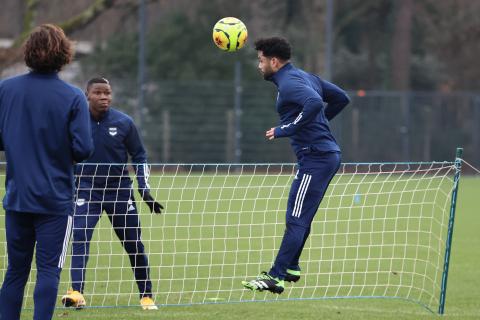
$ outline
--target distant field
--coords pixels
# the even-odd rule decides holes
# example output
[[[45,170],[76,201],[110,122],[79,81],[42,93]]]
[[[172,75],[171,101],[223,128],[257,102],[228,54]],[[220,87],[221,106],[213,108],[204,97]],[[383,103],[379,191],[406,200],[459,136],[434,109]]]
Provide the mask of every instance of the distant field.
[[[253,176],[191,175],[187,178],[163,176],[154,178],[150,183],[167,210],[162,216],[154,216],[141,207],[143,232],[142,237],[149,253],[156,302],[162,306],[158,312],[144,312],[137,307],[100,308],[77,311],[62,309],[56,311],[57,318],[76,319],[214,319],[237,319],[264,314],[266,318],[334,319],[415,319],[433,317],[430,312],[417,304],[397,299],[329,299],[344,296],[397,296],[417,301],[435,311],[440,280],[435,264],[443,255],[444,238],[439,238],[445,227],[442,217],[445,205],[449,205],[448,189],[451,185],[451,177],[419,179],[419,176],[352,177],[346,174],[336,179],[316,218],[311,237],[303,254],[303,279],[279,296],[262,293],[254,294],[241,288],[240,281],[268,268],[273,260],[283,232],[285,203],[291,175],[267,176],[261,174]],[[480,304],[477,299],[480,295],[480,256],[474,252],[480,245],[476,212],[480,178],[461,177],[460,188],[447,295],[446,318],[476,318]],[[87,274],[86,298],[89,305],[102,306],[122,306],[138,304],[138,294],[128,262],[104,214],[95,232]],[[69,287],[68,265],[62,274],[61,295]],[[256,303],[225,303],[225,302],[278,299],[294,300]],[[31,297],[33,288],[30,284],[26,291],[26,308],[32,307]],[[6,259],[0,260],[0,275],[3,279]],[[24,318],[32,317],[31,310],[24,310]],[[4,231],[0,230],[0,241],[4,242]],[[427,218],[429,211],[433,219]]]

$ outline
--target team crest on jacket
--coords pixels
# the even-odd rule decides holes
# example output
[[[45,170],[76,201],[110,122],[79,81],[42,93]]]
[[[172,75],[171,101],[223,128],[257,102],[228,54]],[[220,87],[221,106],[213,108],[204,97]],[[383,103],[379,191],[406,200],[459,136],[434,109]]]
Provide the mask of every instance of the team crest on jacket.
[[[117,133],[117,128],[115,127],[109,127],[109,133],[111,136],[115,136]]]
[[[127,203],[128,205],[128,211],[130,211],[135,210],[135,206],[134,208],[132,199],[129,199]]]

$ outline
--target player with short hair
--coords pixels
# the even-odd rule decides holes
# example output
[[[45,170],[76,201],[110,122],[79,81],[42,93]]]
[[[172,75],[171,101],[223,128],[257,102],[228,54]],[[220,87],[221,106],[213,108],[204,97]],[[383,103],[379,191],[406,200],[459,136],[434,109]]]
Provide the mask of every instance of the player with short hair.
[[[280,116],[280,125],[266,131],[266,138],[270,140],[278,138],[289,137],[298,161],[298,171],[292,183],[289,195],[286,213],[286,229],[275,261],[269,272],[262,272],[255,280],[241,282],[247,289],[262,291],[266,290],[279,294],[284,291],[284,281],[295,282],[300,279],[300,274],[299,258],[309,234],[313,219],[330,182],[339,168],[341,159],[340,149],[330,130],[328,121],[334,118],[350,101],[346,93],[337,86],[314,75],[297,68],[290,62],[291,54],[290,44],[283,38],[273,37],[255,41],[259,62],[258,67],[266,80],[271,81],[277,86],[278,90],[276,109]]]
[[[101,216],[102,212],[106,212],[115,232],[128,255],[134,274],[140,294],[140,304],[144,310],[153,310],[157,309],[152,298],[152,286],[149,273],[148,261],[141,238],[141,227],[133,193],[132,184],[127,167],[129,154],[135,169],[138,184],[138,190],[140,194],[152,213],[161,213],[163,206],[154,200],[150,192],[148,183],[149,171],[146,153],[133,120],[127,115],[111,107],[112,95],[112,89],[108,80],[104,78],[94,78],[88,81],[86,91],[91,118],[92,133],[95,147],[95,152],[84,163],[76,166],[77,184],[76,204],[74,215],[72,257],[71,271],[72,287],[62,299],[62,303],[68,307],[82,308],[87,304],[83,295],[86,269],[89,256],[89,248],[94,229]]]
[[[7,162],[5,187],[6,191],[3,201],[5,212],[5,228],[8,257],[8,265],[0,295],[0,319],[11,320],[20,318],[25,286],[29,277],[34,251],[36,256],[37,275],[35,289],[33,293],[34,305],[34,319],[51,319],[54,311],[61,271],[65,260],[71,230],[73,207],[74,180],[73,167],[75,162],[80,162],[89,157],[93,148],[87,102],[81,90],[61,80],[58,75],[59,71],[73,59],[73,46],[60,27],[48,23],[34,29],[24,44],[24,60],[30,72],[0,82],[0,150],[4,150]]]

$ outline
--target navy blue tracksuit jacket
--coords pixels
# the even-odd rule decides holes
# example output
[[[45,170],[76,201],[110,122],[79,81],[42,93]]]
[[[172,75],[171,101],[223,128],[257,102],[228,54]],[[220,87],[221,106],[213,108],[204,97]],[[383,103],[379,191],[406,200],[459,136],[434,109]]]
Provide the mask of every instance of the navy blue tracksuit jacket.
[[[294,151],[297,156],[305,151],[328,152],[339,152],[340,148],[332,134],[329,125],[329,120],[333,119],[350,101],[346,93],[337,86],[303,70],[294,67],[291,63],[288,63],[271,77],[278,89],[276,109],[280,117],[280,125],[275,130],[275,138],[289,137]]]
[[[56,73],[44,74],[32,72],[24,75],[5,80],[0,84],[0,134],[7,161],[6,192],[3,202],[5,210],[23,212],[67,215],[73,213],[73,203],[72,199],[74,187],[73,163],[85,160],[93,150],[92,138],[90,134],[89,113],[86,100],[83,92],[59,79]]]
[[[81,164],[77,165],[75,172],[77,179],[77,184],[80,191],[85,190],[101,191],[105,190],[109,193],[115,194],[117,189],[131,189],[132,181],[129,176],[128,169],[128,156],[130,155],[133,166],[137,177],[138,188],[141,195],[144,190],[149,191],[148,178],[149,170],[146,164],[147,160],[146,152],[138,133],[137,129],[131,117],[111,107],[110,107],[102,119],[98,121],[90,117],[93,138],[95,149],[92,155],[84,161],[87,165]]]

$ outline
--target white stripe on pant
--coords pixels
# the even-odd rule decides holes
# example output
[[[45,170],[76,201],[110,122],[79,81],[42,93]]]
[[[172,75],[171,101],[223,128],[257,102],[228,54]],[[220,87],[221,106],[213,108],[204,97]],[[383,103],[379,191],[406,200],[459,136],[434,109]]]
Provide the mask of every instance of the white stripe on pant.
[[[308,187],[312,176],[307,174],[304,174],[299,188],[297,192],[294,208],[292,212],[292,216],[296,217],[300,217],[303,204]]]
[[[68,217],[67,226],[63,243],[62,253],[61,254],[59,260],[58,268],[63,268],[64,263],[65,261],[66,255],[68,248],[68,244],[70,239],[72,227],[72,222],[73,218],[70,214]]]

